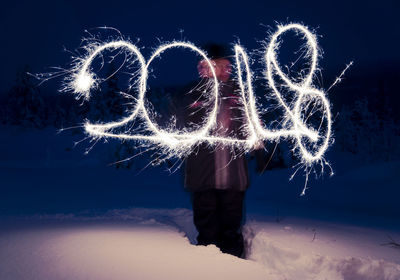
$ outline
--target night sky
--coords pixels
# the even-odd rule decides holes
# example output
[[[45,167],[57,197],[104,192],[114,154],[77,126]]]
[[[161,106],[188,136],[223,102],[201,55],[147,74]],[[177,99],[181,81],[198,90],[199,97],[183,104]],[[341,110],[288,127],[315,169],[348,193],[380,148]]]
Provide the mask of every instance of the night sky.
[[[261,47],[259,41],[266,39],[268,30],[275,30],[276,23],[301,22],[314,29],[321,36],[319,42],[324,52],[324,57],[320,64],[322,68],[339,74],[347,62],[354,61],[356,66],[374,65],[396,65],[400,60],[400,36],[398,19],[399,3],[395,1],[384,0],[378,1],[349,1],[345,0],[333,1],[260,1],[250,0],[238,2],[232,1],[124,1],[117,0],[108,1],[37,1],[11,1],[3,2],[0,12],[0,19],[2,31],[0,90],[3,94],[14,84],[16,70],[28,64],[34,72],[46,72],[51,66],[65,66],[69,59],[69,55],[63,51],[63,46],[72,51],[78,47],[86,29],[106,26],[118,28],[124,36],[129,37],[135,42],[139,38],[139,46],[144,48],[143,54],[148,57],[149,51],[159,45],[159,40],[185,39],[199,45],[212,41],[228,44],[239,41],[250,51]]]

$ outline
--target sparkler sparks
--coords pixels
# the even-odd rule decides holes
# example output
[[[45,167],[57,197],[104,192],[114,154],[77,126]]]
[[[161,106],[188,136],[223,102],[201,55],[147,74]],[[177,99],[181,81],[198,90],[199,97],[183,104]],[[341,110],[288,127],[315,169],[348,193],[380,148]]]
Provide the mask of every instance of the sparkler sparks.
[[[136,104],[128,116],[118,121],[96,124],[88,122],[84,125],[85,131],[93,138],[109,137],[121,139],[129,139],[153,144],[162,148],[167,157],[174,156],[180,157],[192,151],[194,147],[203,142],[212,145],[216,143],[231,146],[239,147],[245,152],[252,150],[255,145],[261,141],[273,141],[277,142],[282,139],[292,140],[294,147],[293,151],[297,153],[303,166],[308,170],[318,162],[323,166],[326,162],[323,157],[331,142],[331,117],[330,104],[323,90],[316,88],[313,84],[313,79],[318,68],[318,60],[319,54],[316,36],[304,26],[299,24],[289,24],[282,26],[278,26],[278,30],[272,35],[265,51],[265,77],[274,98],[278,101],[278,105],[283,111],[283,121],[280,129],[268,129],[262,124],[253,89],[249,59],[244,49],[239,45],[234,46],[237,76],[241,97],[241,105],[245,118],[245,139],[241,139],[229,137],[220,137],[211,133],[216,126],[216,119],[218,111],[218,80],[212,62],[202,50],[191,43],[182,41],[176,41],[159,46],[153,53],[150,58],[146,61],[137,47],[128,41],[122,40],[117,40],[105,43],[98,42],[86,46],[87,53],[85,57],[79,59],[70,72],[65,89],[71,91],[79,97],[89,100],[91,95],[91,89],[97,87],[98,83],[96,76],[91,70],[91,65],[94,59],[99,56],[106,50],[120,50],[140,64],[136,85],[137,93]],[[206,96],[212,106],[203,122],[195,131],[179,130],[173,128],[163,129],[153,122],[145,105],[145,99],[149,69],[152,62],[166,51],[173,48],[181,48],[190,50],[200,56],[208,65],[212,73],[212,90],[208,91]],[[294,31],[305,40],[306,56],[310,61],[308,71],[301,82],[295,82],[282,71],[277,58],[277,51],[279,47],[281,35],[289,31]],[[121,133],[117,129],[138,118],[142,121],[147,133]],[[276,78],[283,82],[287,90],[291,92],[294,97],[290,103],[286,103],[279,86],[275,83]],[[309,115],[318,111],[320,115],[320,125],[316,129],[306,125]],[[306,115],[309,105],[313,103],[312,112]],[[246,81],[243,77],[246,72]]]

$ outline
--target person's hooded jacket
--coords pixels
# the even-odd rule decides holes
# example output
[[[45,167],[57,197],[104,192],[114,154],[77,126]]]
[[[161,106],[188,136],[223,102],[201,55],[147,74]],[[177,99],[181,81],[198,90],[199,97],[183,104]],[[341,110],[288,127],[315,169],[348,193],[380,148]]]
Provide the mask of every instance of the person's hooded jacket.
[[[246,158],[243,152],[236,148],[229,145],[218,144],[211,146],[207,143],[202,143],[186,158],[185,175],[185,187],[191,191],[202,191],[210,189],[231,190],[245,191],[249,185],[248,171]],[[220,81],[219,88],[219,102],[216,127],[213,131],[213,135],[244,139],[243,128],[244,122],[243,113],[237,92],[237,87],[232,80],[224,83]],[[186,123],[195,123],[200,124],[204,118],[208,108],[207,101],[202,96],[202,90],[194,90],[190,94],[193,101],[186,112]],[[201,85],[196,88],[202,88]]]

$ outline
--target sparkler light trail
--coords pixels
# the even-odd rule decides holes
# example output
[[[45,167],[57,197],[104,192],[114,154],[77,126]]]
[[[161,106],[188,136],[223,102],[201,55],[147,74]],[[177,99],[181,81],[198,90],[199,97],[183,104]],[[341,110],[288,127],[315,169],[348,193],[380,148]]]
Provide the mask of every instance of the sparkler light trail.
[[[324,91],[313,85],[314,77],[318,67],[319,51],[316,36],[303,25],[294,23],[280,26],[272,36],[265,50],[265,75],[271,95],[278,102],[278,106],[283,112],[283,121],[279,129],[269,129],[264,126],[259,114],[260,110],[257,106],[252,84],[253,79],[248,56],[243,48],[239,45],[234,46],[237,77],[241,96],[240,105],[245,117],[245,138],[221,137],[214,134],[219,103],[218,80],[212,62],[202,50],[191,43],[183,41],[176,41],[159,46],[146,62],[138,47],[126,40],[115,40],[108,42],[102,42],[88,43],[85,47],[86,55],[77,59],[69,72],[64,89],[66,91],[72,91],[79,98],[90,99],[93,89],[97,87],[101,81],[91,69],[92,62],[105,51],[113,51],[118,50],[130,58],[130,62],[139,63],[139,68],[136,83],[132,83],[132,88],[136,88],[137,96],[135,105],[128,115],[120,120],[107,123],[97,123],[85,122],[84,127],[89,136],[96,138],[108,137],[122,139],[129,139],[152,144],[161,148],[167,157],[174,156],[180,157],[186,155],[199,144],[205,142],[212,146],[217,143],[241,148],[243,152],[251,151],[254,146],[262,141],[272,141],[277,142],[283,139],[291,140],[294,145],[293,151],[298,155],[303,166],[310,170],[317,162],[323,166],[326,162],[323,157],[332,140],[331,125],[332,125],[330,105]],[[205,92],[207,100],[212,104],[203,122],[196,129],[191,131],[187,129],[179,130],[172,127],[165,129],[159,127],[151,118],[145,100],[149,68],[153,61],[161,56],[164,52],[174,48],[187,49],[197,54],[204,60],[211,70],[212,90]],[[306,41],[305,46],[306,53],[305,57],[309,59],[309,68],[301,81],[294,81],[282,71],[277,58],[277,54],[281,41],[281,35],[292,30]],[[139,118],[143,122],[146,133],[132,133],[128,130],[122,133],[120,128]],[[310,114],[317,112],[320,114],[320,125],[316,129],[306,124]],[[290,103],[286,102],[280,86],[276,84],[277,77],[285,86],[285,91],[290,92],[292,97]],[[311,113],[306,113],[309,109],[311,103],[313,105]]]

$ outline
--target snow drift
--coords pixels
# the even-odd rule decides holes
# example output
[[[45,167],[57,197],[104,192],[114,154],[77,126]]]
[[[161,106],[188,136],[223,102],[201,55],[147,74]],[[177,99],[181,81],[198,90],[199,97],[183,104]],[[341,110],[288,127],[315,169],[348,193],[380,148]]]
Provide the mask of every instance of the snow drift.
[[[338,279],[386,279],[391,280],[400,279],[400,250],[381,245],[383,231],[313,221],[292,219],[284,222],[277,222],[254,220],[248,222],[244,229],[247,248],[247,259],[243,260],[221,252],[214,246],[196,246],[192,244],[195,240],[196,232],[192,224],[191,210],[185,209],[151,209],[135,208],[109,211],[101,215],[96,214],[64,215],[40,215],[8,219],[3,216],[0,234],[0,279],[20,280],[25,279],[122,279],[274,279]],[[400,238],[400,234],[391,232],[393,238]]]

